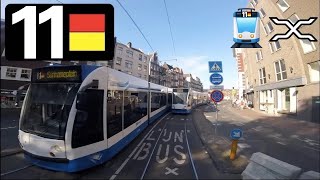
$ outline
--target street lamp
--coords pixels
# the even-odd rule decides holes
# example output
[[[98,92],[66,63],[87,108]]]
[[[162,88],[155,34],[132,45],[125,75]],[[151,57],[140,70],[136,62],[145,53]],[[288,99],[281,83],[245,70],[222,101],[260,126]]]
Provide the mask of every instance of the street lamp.
[[[150,119],[151,107],[151,98],[150,83],[151,67],[151,62],[154,57],[156,53],[155,51],[150,58],[149,60],[148,67],[149,65],[148,70],[148,100],[147,104],[148,102],[147,108],[148,106],[148,124],[150,123]]]

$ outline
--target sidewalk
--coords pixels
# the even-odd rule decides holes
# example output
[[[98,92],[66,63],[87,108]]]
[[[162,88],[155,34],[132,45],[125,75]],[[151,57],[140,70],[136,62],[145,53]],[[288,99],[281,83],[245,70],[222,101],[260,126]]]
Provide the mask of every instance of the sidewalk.
[[[197,109],[193,110],[192,116],[196,129],[205,148],[216,167],[218,171],[222,174],[230,175],[231,174],[241,177],[240,175],[245,168],[249,161],[246,157],[242,156],[238,156],[236,160],[232,161],[229,158],[230,151],[230,147],[231,143],[224,137],[217,134],[213,128],[212,123],[206,119],[202,106]]]
[[[249,121],[253,121],[254,120],[258,122],[279,130],[281,131],[285,131],[287,133],[293,133],[298,136],[302,136],[306,138],[312,139],[316,141],[320,141],[319,137],[320,131],[320,124],[315,123],[302,120],[299,120],[295,118],[291,118],[286,116],[276,116],[265,113],[261,111],[250,109],[245,109],[241,110],[236,108],[228,107],[226,108],[232,113],[244,118]],[[317,135],[319,136],[314,136]]]
[[[212,107],[199,107],[193,111],[193,120],[199,135],[208,153],[218,169],[220,173],[235,174],[241,174],[249,162],[249,159],[254,152],[260,152],[265,153],[275,158],[293,165],[308,169],[314,167],[315,171],[320,166],[317,160],[319,158],[320,146],[319,138],[320,134],[320,125],[313,123],[294,119],[286,117],[276,117],[247,109],[242,110],[234,108],[221,104],[219,108],[219,120],[215,122],[215,109]],[[243,138],[239,140],[236,160],[231,161],[229,158],[231,143],[229,136],[230,129],[240,127],[244,133]]]

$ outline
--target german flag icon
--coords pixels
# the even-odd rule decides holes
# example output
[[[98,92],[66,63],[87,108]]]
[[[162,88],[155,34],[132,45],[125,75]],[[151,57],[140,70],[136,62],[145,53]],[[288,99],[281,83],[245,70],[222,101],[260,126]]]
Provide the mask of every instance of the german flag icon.
[[[69,17],[69,51],[105,51],[105,14],[70,14]]]

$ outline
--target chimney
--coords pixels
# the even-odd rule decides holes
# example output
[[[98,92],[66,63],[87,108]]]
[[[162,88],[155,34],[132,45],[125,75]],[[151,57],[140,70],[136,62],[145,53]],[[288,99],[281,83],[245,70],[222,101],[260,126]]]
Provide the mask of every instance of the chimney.
[[[132,43],[130,42],[128,42],[127,45],[130,49],[132,47]]]

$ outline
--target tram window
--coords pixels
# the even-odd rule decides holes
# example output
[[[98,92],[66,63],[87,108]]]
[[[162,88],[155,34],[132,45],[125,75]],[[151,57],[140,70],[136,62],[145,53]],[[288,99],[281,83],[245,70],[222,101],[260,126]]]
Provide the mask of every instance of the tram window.
[[[116,91],[108,90],[107,109],[107,137],[109,138],[118,133],[121,131],[122,131],[122,114],[123,96],[123,92],[121,91]]]
[[[168,96],[168,104],[171,105],[172,103],[172,93],[169,93]]]
[[[148,104],[147,99],[148,99],[147,92],[139,92],[139,103],[140,111],[142,111],[144,115],[147,115],[147,109],[148,107],[147,102]]]
[[[86,109],[82,110],[77,110],[77,111],[73,128],[72,139],[72,148],[75,148],[95,143],[103,140],[103,102],[104,92],[103,90],[91,89],[87,89],[85,92],[87,93],[87,97],[86,97],[88,105]]]
[[[147,103],[144,103],[144,99],[146,99],[147,93],[141,92],[135,92],[125,91],[124,98],[124,128],[126,128],[136,122],[147,114]]]
[[[162,93],[160,95],[161,99],[160,97],[160,107],[162,107],[166,105],[166,94]]]
[[[152,112],[160,108],[160,94],[158,93],[151,93],[151,112]]]

